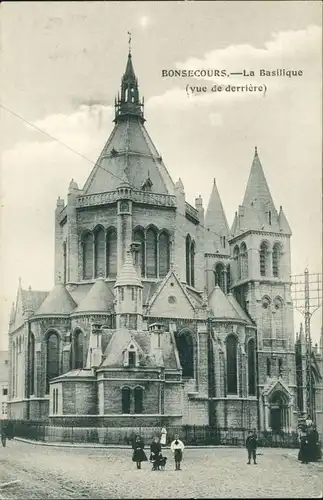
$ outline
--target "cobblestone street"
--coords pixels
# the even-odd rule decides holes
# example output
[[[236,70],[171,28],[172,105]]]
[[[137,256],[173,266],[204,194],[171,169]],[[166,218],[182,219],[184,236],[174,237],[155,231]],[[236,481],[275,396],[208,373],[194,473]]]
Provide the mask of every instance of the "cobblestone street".
[[[16,480],[21,481],[0,489],[0,498],[8,500],[19,499],[122,498],[204,498],[208,497],[237,498],[254,498],[258,497],[277,498],[316,498],[321,496],[322,491],[323,463],[303,465],[297,461],[297,450],[263,448],[259,450],[258,465],[246,465],[246,450],[239,448],[224,448],[186,449],[181,473],[174,471],[170,450],[165,451],[168,461],[165,472],[152,472],[149,463],[143,463],[143,470],[137,470],[132,462],[130,449],[68,448],[36,445],[17,441],[9,441],[6,448],[0,450],[0,484]]]

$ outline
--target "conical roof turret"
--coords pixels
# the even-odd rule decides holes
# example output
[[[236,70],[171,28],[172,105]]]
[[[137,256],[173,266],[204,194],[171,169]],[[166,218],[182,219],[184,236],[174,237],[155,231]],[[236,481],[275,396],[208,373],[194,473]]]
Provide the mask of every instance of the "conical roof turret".
[[[214,178],[212,190],[205,217],[206,237],[208,243],[207,247],[216,247],[212,250],[218,250],[222,253],[225,253],[225,249],[229,249],[228,241],[230,232],[227,220],[220,196],[217,187],[215,178]]]
[[[115,283],[114,288],[121,286],[134,286],[138,287],[143,288],[143,286],[133,264],[132,254],[129,250],[126,254],[126,258],[122,268],[117,278]]]
[[[282,233],[289,235],[293,234],[292,233],[290,226],[284,213],[283,210],[282,206],[280,206],[280,209],[278,217],[280,229]]]
[[[65,287],[62,283],[58,283],[47,296],[39,308],[35,313],[35,315],[70,314],[77,306],[74,300]]]
[[[80,303],[77,308],[74,312],[77,313],[84,312],[91,313],[108,313],[112,309],[114,298],[113,294],[110,290],[103,277],[99,277],[95,282],[87,294]]]

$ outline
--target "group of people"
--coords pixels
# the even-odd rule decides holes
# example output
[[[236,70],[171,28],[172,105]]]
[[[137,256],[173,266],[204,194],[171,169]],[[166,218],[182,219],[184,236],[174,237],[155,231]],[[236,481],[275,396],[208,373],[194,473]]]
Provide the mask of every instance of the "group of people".
[[[153,440],[150,446],[150,456],[149,460],[152,464],[152,471],[164,470],[166,465],[167,457],[162,454],[162,446],[166,446],[166,438],[167,432],[163,427],[160,437],[156,436]],[[137,435],[134,440],[132,448],[133,448],[132,462],[136,462],[137,469],[141,469],[141,463],[148,460],[144,450],[144,441],[140,435]],[[180,440],[178,435],[175,435],[174,439],[171,443],[170,447],[174,457],[176,471],[181,470],[181,464],[183,457],[184,443]]]
[[[304,424],[300,426],[299,430],[300,450],[299,448],[298,460],[302,463],[307,463],[315,461],[321,458],[320,456],[321,454],[319,443],[319,435],[313,422],[307,420]]]

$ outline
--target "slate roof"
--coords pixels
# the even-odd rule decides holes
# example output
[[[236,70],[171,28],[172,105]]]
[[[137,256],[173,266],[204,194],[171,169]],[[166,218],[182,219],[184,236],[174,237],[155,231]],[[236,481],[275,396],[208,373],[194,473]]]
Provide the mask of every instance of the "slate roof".
[[[205,253],[214,253],[217,249],[223,253],[230,253],[228,244],[226,244],[226,248],[223,248],[219,237],[224,236],[228,242],[230,232],[227,220],[219,193],[217,187],[215,179],[214,178],[213,186],[205,217]]]
[[[140,279],[134,267],[131,252],[127,252],[125,261],[123,265],[120,273],[117,277],[114,287],[123,286],[134,286],[142,288],[143,287]]]
[[[113,307],[114,295],[110,288],[107,284],[103,278],[98,278],[94,283],[91,288],[88,292],[83,298],[73,313],[87,312],[104,313],[108,313]]]
[[[58,283],[47,296],[39,308],[35,311],[35,315],[42,315],[69,314],[75,309],[77,305],[65,287],[62,283]]]
[[[221,288],[217,285],[211,293],[208,300],[209,306],[213,312],[214,318],[219,319],[234,320],[243,321],[252,324],[250,319],[242,309],[239,305],[236,300],[231,294],[225,295]]]
[[[21,295],[23,308],[24,312],[28,310],[31,311],[37,311],[37,310],[45,300],[49,293],[48,291],[39,291],[30,289],[24,290],[26,289],[21,289]]]

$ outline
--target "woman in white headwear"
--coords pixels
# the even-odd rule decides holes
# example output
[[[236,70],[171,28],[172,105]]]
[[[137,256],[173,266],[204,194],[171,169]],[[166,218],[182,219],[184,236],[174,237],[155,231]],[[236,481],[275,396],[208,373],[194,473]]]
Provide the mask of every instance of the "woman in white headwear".
[[[160,442],[162,446],[165,446],[167,441],[167,432],[166,428],[163,427],[161,430],[161,433]]]

